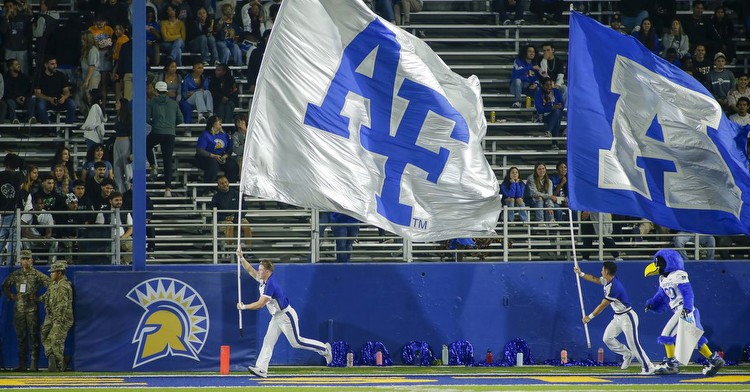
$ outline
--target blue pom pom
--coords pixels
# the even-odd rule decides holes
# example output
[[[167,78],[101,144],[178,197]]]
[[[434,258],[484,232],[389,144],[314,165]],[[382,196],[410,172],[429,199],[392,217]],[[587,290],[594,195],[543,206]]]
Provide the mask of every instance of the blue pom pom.
[[[385,347],[381,342],[368,341],[360,350],[360,357],[355,360],[356,364],[361,365],[372,366],[376,366],[375,354],[379,351],[381,351],[383,358],[383,366],[392,366],[393,364],[392,360],[388,351]]]
[[[474,361],[474,352],[473,347],[470,342],[463,340],[459,340],[454,342],[449,345],[449,365],[461,365],[468,366],[473,365]]]
[[[407,365],[426,366],[431,366],[435,359],[431,350],[425,341],[411,341],[402,348],[402,357],[403,363]],[[419,363],[415,363],[417,351],[420,353],[420,359]]]
[[[330,367],[346,367],[346,357],[347,353],[351,350],[350,346],[344,341],[337,341],[331,344],[332,350],[332,357],[333,357]]]

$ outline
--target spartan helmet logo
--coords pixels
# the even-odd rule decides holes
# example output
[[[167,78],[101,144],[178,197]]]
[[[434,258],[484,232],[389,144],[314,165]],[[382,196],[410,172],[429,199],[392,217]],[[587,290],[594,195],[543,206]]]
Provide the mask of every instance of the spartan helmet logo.
[[[206,306],[200,295],[191,287],[185,283],[175,279],[167,278],[155,278],[143,282],[132,289],[126,297],[143,307],[145,311],[139,323],[133,338],[133,343],[138,345],[136,354],[133,364],[134,368],[167,356],[180,356],[189,358],[199,361],[198,355],[202,349],[208,336],[209,326],[209,320]]]

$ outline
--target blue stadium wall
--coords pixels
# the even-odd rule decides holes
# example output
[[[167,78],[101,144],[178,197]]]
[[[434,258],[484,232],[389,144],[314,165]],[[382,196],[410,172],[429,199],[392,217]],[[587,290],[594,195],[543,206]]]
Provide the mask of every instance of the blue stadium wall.
[[[276,265],[276,275],[298,313],[302,335],[325,341],[345,341],[357,350],[367,341],[383,341],[397,365],[402,362],[399,354],[404,344],[415,339],[425,341],[438,353],[442,344],[465,339],[474,345],[477,361],[488,348],[497,354],[511,338],[526,339],[537,362],[558,357],[560,349],[565,347],[573,359],[595,358],[604,330],[612,315],[609,309],[590,323],[592,349],[587,349],[571,262],[514,262],[510,263],[453,263]],[[234,265],[211,266],[152,266],[145,272],[133,272],[124,267],[71,267],[68,273],[75,286],[75,327],[69,338],[67,352],[72,356],[74,369],[82,371],[218,370],[220,345],[230,345],[232,369],[239,370],[254,362],[269,319],[268,311],[244,311],[240,336],[236,304],[237,284]],[[687,265],[711,348],[722,347],[729,359],[737,360],[750,340],[750,262],[691,262]],[[665,354],[655,341],[669,315],[643,312],[643,303],[655,292],[657,279],[642,277],[646,262],[623,262],[618,272],[640,317],[641,342],[653,361],[659,361]],[[16,366],[17,350],[12,321],[12,302],[1,301],[2,366]],[[272,365],[323,365],[323,359],[313,352],[292,349],[282,336],[274,351]],[[590,312],[602,299],[601,286],[582,281],[586,312]],[[246,304],[258,298],[257,285],[245,274],[242,279],[242,297]],[[599,273],[600,263],[586,262],[582,268],[589,273]],[[619,360],[605,348],[605,360]],[[0,275],[3,280],[10,270],[3,266]],[[178,333],[166,328],[176,326]]]

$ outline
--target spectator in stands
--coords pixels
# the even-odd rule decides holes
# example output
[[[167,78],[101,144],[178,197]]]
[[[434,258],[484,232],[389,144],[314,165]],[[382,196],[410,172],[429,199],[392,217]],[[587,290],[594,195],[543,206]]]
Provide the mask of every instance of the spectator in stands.
[[[84,181],[85,181],[86,194],[90,195],[90,199],[94,202],[97,196],[101,191],[102,184],[107,177],[108,170],[107,166],[104,161],[100,161],[93,164],[94,171],[91,175],[87,175]],[[87,172],[85,169],[83,173]]]
[[[254,91],[262,60],[271,30],[269,28],[263,32],[261,41],[258,45],[256,49],[252,51],[249,57],[247,70],[246,74],[249,86],[248,87],[250,92]]]
[[[674,238],[674,246],[676,249],[682,256],[685,261],[689,259],[687,252],[684,248],[688,242],[694,242],[697,235],[697,240],[706,253],[706,260],[714,260],[716,243],[714,236],[710,235],[696,234],[680,230]]]
[[[113,39],[114,31],[112,27],[107,24],[106,18],[102,13],[97,14],[95,23],[87,30],[93,34],[96,45],[100,53],[98,65],[98,70],[101,75],[101,81],[98,87],[101,91],[103,97],[107,96],[108,87],[111,82],[111,72],[113,68],[113,57],[114,43]],[[93,87],[89,86],[90,90]]]
[[[148,60],[148,64],[152,66],[158,66],[160,63],[160,53],[161,29],[160,25],[157,21],[156,14],[150,6],[146,11],[146,53]]]
[[[146,219],[145,221],[146,225],[147,247],[146,249],[149,254],[148,258],[153,258],[154,256],[156,241],[155,242],[156,234],[155,228],[151,224],[151,219],[153,218],[154,204],[150,197],[146,193]],[[133,211],[133,187],[129,185],[129,189],[123,193],[123,202],[122,209],[128,211]]]
[[[493,0],[493,10],[499,14],[499,20],[505,25],[509,25],[513,23],[520,25],[525,24],[524,16],[524,12],[528,3],[528,0]],[[513,10],[514,16],[512,20],[509,17],[507,11],[509,8]]]
[[[198,123],[204,123],[208,117],[212,116],[214,110],[213,99],[209,87],[209,78],[204,75],[204,66],[200,60],[195,60],[192,67],[192,72],[184,77],[182,83],[182,100],[186,102],[193,108],[198,111]]]
[[[217,191],[212,197],[210,207],[218,209],[217,216],[217,222],[223,230],[225,240],[228,248],[237,244],[234,240],[235,236],[236,218],[239,209],[240,193],[237,188],[230,188],[230,181],[225,175],[221,175],[216,178],[217,187]],[[241,222],[242,238],[244,247],[250,247],[251,243],[252,232],[247,218],[243,217]]]
[[[130,40],[123,25],[117,24],[114,29],[115,33],[115,44],[113,54],[113,71],[111,75],[115,85],[115,101],[119,100],[123,95],[123,91],[124,87],[122,79],[117,76],[117,66],[120,61],[121,52],[123,48]],[[132,56],[128,59],[132,62]]]
[[[128,6],[126,2],[118,0],[103,0],[99,6],[98,12],[104,17],[110,27],[118,25],[125,26],[129,25]]]
[[[525,208],[526,206],[523,199],[525,192],[525,183],[521,180],[518,168],[514,166],[509,169],[500,185],[500,192],[502,195],[502,202],[504,206],[511,208],[520,207],[521,209],[517,211],[509,211],[509,221],[519,220],[523,222],[528,222],[528,214]],[[518,216],[514,219],[517,212]]]
[[[238,89],[234,79],[229,68],[226,64],[218,64],[215,69],[214,77],[209,81],[209,88],[216,113],[221,119],[223,123],[230,123],[234,116],[234,110],[238,103]]]
[[[239,168],[241,173],[244,154],[244,149],[247,131],[247,120],[248,116],[245,114],[236,114],[234,117],[235,130],[231,137],[232,145],[232,151],[235,156]]]
[[[200,53],[203,64],[207,66],[218,62],[218,53],[216,44],[216,40],[214,36],[214,19],[209,18],[208,14],[205,8],[201,7],[196,11],[196,17],[188,22],[186,27],[187,31],[188,47],[190,51]]]
[[[123,196],[120,192],[113,191],[108,198],[109,204],[108,209],[103,209],[97,216],[96,223],[101,224],[112,225],[117,235],[117,239],[119,240],[121,256],[120,261],[125,264],[130,264],[132,261],[132,244],[133,222],[132,214],[128,211],[122,210]]]
[[[56,151],[51,164],[51,169],[54,169],[55,165],[61,164],[65,167],[72,180],[76,179],[78,174],[75,167],[74,159],[72,159],[71,153],[69,148],[65,146],[60,146]]]
[[[30,69],[29,52],[32,36],[32,28],[30,15],[20,11],[15,0],[4,0],[4,14],[0,20],[0,36],[2,39],[2,45],[4,49],[4,59],[15,59],[19,61],[22,72],[28,74]]]
[[[414,12],[415,13],[421,11],[423,7],[423,0],[394,0],[393,4],[394,14],[395,20],[397,25],[401,26],[402,25],[406,26],[410,25],[410,13]]]
[[[622,24],[622,19],[620,14],[614,14],[610,19],[610,28],[622,34],[627,34]]]
[[[180,99],[182,96],[182,77],[177,71],[177,62],[169,57],[167,60],[162,73],[157,76],[156,80],[164,82],[167,87],[167,91],[166,95],[174,100]]]
[[[132,40],[129,40],[120,47],[119,57],[114,66],[112,77],[116,84],[116,101],[123,97],[129,101],[132,100],[132,84],[133,80],[132,63],[133,59],[132,54],[133,46]]]
[[[681,62],[681,66],[680,68],[686,73],[691,76],[692,76],[698,80],[696,77],[696,72],[693,61],[692,57],[686,56],[682,58]]]
[[[32,124],[36,122],[35,112],[35,99],[32,94],[32,86],[29,77],[21,71],[21,66],[19,61],[15,59],[9,59],[6,63],[7,67],[7,71],[4,75],[4,92],[3,99],[7,106],[7,118],[14,124],[20,124],[16,110],[22,109],[25,113],[22,112],[23,118],[27,120]]]
[[[76,105],[73,99],[71,99],[71,92],[70,83],[65,75],[57,70],[57,61],[55,57],[50,57],[44,64],[45,70],[39,74],[39,78],[34,87],[34,94],[36,98],[36,117],[44,124],[49,124],[48,109],[57,110],[66,110],[66,115],[65,122],[70,125],[75,121]]]
[[[718,35],[718,45],[717,50],[726,54],[728,63],[734,64],[736,60],[736,54],[735,47],[733,40],[735,36],[734,23],[729,18],[726,13],[726,7],[720,6],[714,10],[714,14],[711,19],[711,23],[713,27]]]
[[[40,3],[40,11],[32,25],[32,34],[34,38],[35,65],[38,69],[44,61],[44,57],[48,51],[54,49],[49,46],[54,45],[56,41],[55,35],[59,34],[58,28],[60,25],[60,14],[57,10],[57,0],[42,0]]]
[[[549,78],[542,79],[542,88],[537,91],[535,98],[535,107],[538,114],[542,116],[546,129],[545,136],[557,138],[561,136],[561,124],[563,112],[563,100],[561,91],[553,87],[553,81]],[[552,149],[559,149],[557,140],[552,140]]]
[[[5,88],[4,85],[4,79],[1,73],[0,74],[0,124],[2,124],[6,123],[7,113],[7,103],[5,102],[4,93]]]
[[[78,211],[93,211],[93,204],[91,200],[86,193],[86,189],[85,182],[80,179],[73,181],[73,193],[77,198],[78,207]],[[88,215],[84,215],[87,224],[94,220]]]
[[[231,140],[228,134],[223,131],[221,119],[217,116],[212,116],[208,118],[205,129],[198,139],[196,147],[196,165],[204,171],[204,183],[214,183],[219,171],[223,170],[230,182],[235,183],[239,181],[239,169],[236,160],[231,159],[232,149]]]
[[[521,108],[521,94],[532,95],[537,92],[538,88],[540,67],[534,63],[536,56],[536,49],[532,45],[527,45],[522,47],[514,62],[511,78],[510,87],[510,91],[514,96],[515,101],[511,107],[517,108]]]
[[[160,29],[162,40],[160,43],[160,48],[174,60],[178,66],[182,66],[182,52],[185,46],[186,34],[186,27],[182,20],[177,18],[177,9],[173,4],[169,4],[166,8],[166,12],[167,18],[160,21]]]
[[[97,144],[103,144],[105,139],[105,131],[104,124],[107,120],[106,116],[103,109],[104,103],[104,98],[101,91],[97,89],[94,89],[89,91],[90,99],[90,107],[85,121],[80,128],[84,131],[83,135],[85,139],[87,150]]]
[[[110,205],[109,201],[111,196],[114,191],[115,184],[113,180],[108,178],[105,178],[101,181],[99,193],[91,193],[92,206],[94,211],[100,211],[107,210]],[[87,194],[88,192],[88,186],[87,188]]]
[[[719,103],[725,112],[729,110],[728,95],[731,90],[735,88],[735,80],[734,75],[731,71],[724,68],[726,63],[726,56],[720,52],[714,56],[714,68],[706,77],[705,85]]]
[[[556,172],[550,176],[553,188],[553,194],[557,199],[555,202],[555,207],[560,208],[568,208],[568,193],[567,174],[568,170],[566,161],[558,161],[556,165]],[[554,214],[557,221],[561,221],[567,217],[567,212],[563,210],[555,210]]]
[[[189,20],[193,18],[193,11],[190,3],[184,0],[171,0],[171,3],[168,5],[174,6],[176,10],[176,17],[185,23]]]
[[[21,190],[19,199],[23,210],[30,210],[32,207],[31,195],[39,191],[41,187],[41,181],[38,167],[34,165],[28,165],[26,168],[26,173],[23,181],[20,187]]]
[[[23,224],[22,231],[22,238],[25,240],[32,240],[32,242],[23,242],[22,245],[25,249],[29,249],[33,251],[38,251],[49,254],[48,259],[50,262],[54,262],[56,258],[57,241],[53,237],[53,231],[54,221],[51,213],[46,213],[45,204],[45,199],[38,195],[33,197],[33,211],[22,215],[21,220]]]
[[[104,166],[105,170],[101,178],[113,178],[113,167],[107,156],[107,152],[103,144],[95,144],[87,149],[86,160],[81,172],[81,180],[87,181],[89,177],[92,177],[97,175],[97,163],[101,162]]]
[[[750,115],[748,115],[748,109],[750,109],[750,98],[743,96],[739,98],[738,97],[736,106],[737,112],[729,117],[730,120],[740,125],[744,126],[750,124]]]
[[[710,20],[703,15],[705,7],[705,2],[698,0],[692,2],[692,14],[685,17],[682,24],[684,31],[688,36],[691,43],[696,44],[701,43],[707,45],[707,49],[712,52],[712,53],[718,49],[719,36],[716,30],[713,26]]]
[[[580,226],[583,244],[583,248],[581,252],[582,260],[588,260],[590,251],[592,247],[594,238],[593,235],[601,236],[605,248],[609,250],[613,258],[617,261],[621,260],[619,251],[614,250],[617,246],[612,236],[613,229],[612,222],[612,214],[606,213],[583,211],[581,215],[582,221],[590,221],[591,223],[582,222]]]
[[[237,20],[234,15],[234,9],[231,4],[226,3],[222,5],[222,17],[216,21],[216,41],[220,63],[229,64],[231,59],[232,64],[238,66],[243,65],[241,48],[239,46],[240,33],[242,30]]]
[[[63,195],[57,191],[53,175],[49,173],[46,173],[41,176],[41,186],[39,190],[32,195],[32,201],[33,201],[39,198],[42,200],[44,209],[48,211],[61,211],[66,209]]]
[[[266,25],[267,17],[262,6],[258,0],[249,1],[245,6],[242,7],[241,11],[244,32],[249,36],[251,41],[256,43],[260,41],[263,33],[266,29]]]
[[[676,49],[672,48],[668,48],[665,53],[666,54],[665,59],[668,62],[676,66],[676,67],[680,67],[682,66],[682,62],[679,58]]]
[[[748,83],[750,79],[746,73],[742,73],[736,80],[736,86],[729,93],[727,98],[729,107],[731,112],[736,113],[738,110],[737,105],[739,98],[743,97],[750,98],[750,88],[748,88]]]
[[[86,214],[77,213],[79,208],[78,203],[78,199],[75,194],[71,192],[66,195],[67,213],[57,214],[56,218],[56,235],[65,253],[64,258],[70,265],[73,261],[73,255],[77,250],[78,228],[86,225]]]
[[[160,144],[164,163],[165,191],[165,197],[171,197],[172,164],[176,133],[176,126],[183,123],[183,117],[176,102],[167,97],[167,84],[164,82],[157,82],[155,88],[159,95],[148,102],[146,122],[153,128],[147,139],[147,156],[152,174],[155,174],[156,169],[153,148],[156,144]]]
[[[652,19],[657,35],[665,31],[668,31],[672,22],[677,16],[677,7],[676,0],[654,0],[652,6],[649,10],[649,15]]]
[[[619,2],[619,9],[621,16],[622,25],[626,33],[630,33],[638,26],[640,26],[642,20],[649,16],[647,9],[648,9],[648,0],[624,0]]]
[[[530,10],[540,18],[542,24],[553,25],[560,21],[562,13],[566,6],[561,0],[531,0]]]
[[[637,31],[633,31],[632,35],[638,39],[643,45],[653,53],[658,55],[660,52],[660,48],[658,35],[653,25],[653,21],[649,18],[645,18],[640,22],[640,27]]]
[[[540,69],[539,74],[541,78],[548,77],[553,81],[553,88],[560,90],[563,101],[563,106],[565,106],[567,98],[567,88],[565,80],[567,69],[567,63],[562,59],[555,56],[555,45],[551,42],[546,42],[542,44],[542,50],[543,56],[539,64]]]
[[[711,60],[707,57],[707,53],[705,45],[701,44],[696,44],[695,51],[693,59],[694,73],[694,77],[701,83],[705,84],[707,75],[711,71],[712,65]]]
[[[127,99],[122,98],[116,102],[115,107],[117,114],[117,119],[114,125],[115,135],[115,141],[113,149],[113,170],[115,182],[119,191],[124,192],[130,184],[126,179],[126,168],[128,164],[128,159],[131,153],[132,121],[132,113],[130,103]]]
[[[54,167],[52,172],[55,183],[55,188],[59,193],[64,195],[72,191],[72,181],[66,167],[61,164],[59,164]]]
[[[3,163],[4,169],[0,174],[0,210],[0,253],[3,253],[8,244],[8,255],[4,260],[0,260],[1,264],[12,265],[11,260],[13,259],[16,236],[16,209],[22,208],[22,190],[21,188],[23,179],[22,174],[18,171],[22,163],[20,157],[14,153],[6,153]]]
[[[680,19],[674,19],[671,23],[671,27],[669,31],[664,34],[662,38],[662,45],[665,49],[662,53],[662,57],[666,58],[666,51],[671,48],[675,49],[679,59],[681,59],[689,54],[690,48],[690,44],[689,37],[684,33]]]
[[[553,192],[552,183],[547,173],[546,166],[542,163],[537,163],[533,173],[527,178],[526,183],[530,200],[530,206],[538,210],[533,211],[532,218],[533,221],[554,221],[552,210],[557,199]],[[544,210],[541,208],[548,208],[548,210]]]
[[[355,218],[341,213],[331,212],[329,220],[331,224],[331,228],[335,238],[336,261],[342,263],[346,263],[350,261],[352,256],[353,246],[360,229],[358,223],[360,222]]]
[[[633,228],[633,234],[637,235],[636,236],[634,241],[639,242],[643,241],[643,236],[650,235],[648,234],[653,233],[651,238],[656,241],[663,240],[659,237],[656,237],[656,235],[669,235],[671,232],[671,230],[662,226],[656,224],[648,220],[644,219]]]
[[[94,89],[98,89],[101,81],[101,75],[99,71],[100,55],[99,49],[97,48],[94,36],[91,32],[87,31],[81,34],[81,49],[82,47],[80,62],[83,75],[83,81],[81,85],[84,95],[87,104],[91,104],[91,100],[90,91]]]

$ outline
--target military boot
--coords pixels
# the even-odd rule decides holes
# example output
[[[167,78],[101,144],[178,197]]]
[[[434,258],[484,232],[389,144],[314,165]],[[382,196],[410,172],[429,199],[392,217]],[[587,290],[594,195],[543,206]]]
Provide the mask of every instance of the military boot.
[[[56,359],[55,357],[50,355],[49,357],[48,355],[48,371],[51,372],[58,372],[58,368]]]
[[[32,357],[30,366],[29,370],[32,371],[38,371],[38,357]]]
[[[18,372],[23,372],[27,371],[26,364],[26,353],[24,353],[19,355],[19,363],[18,367],[13,369],[13,371]]]

